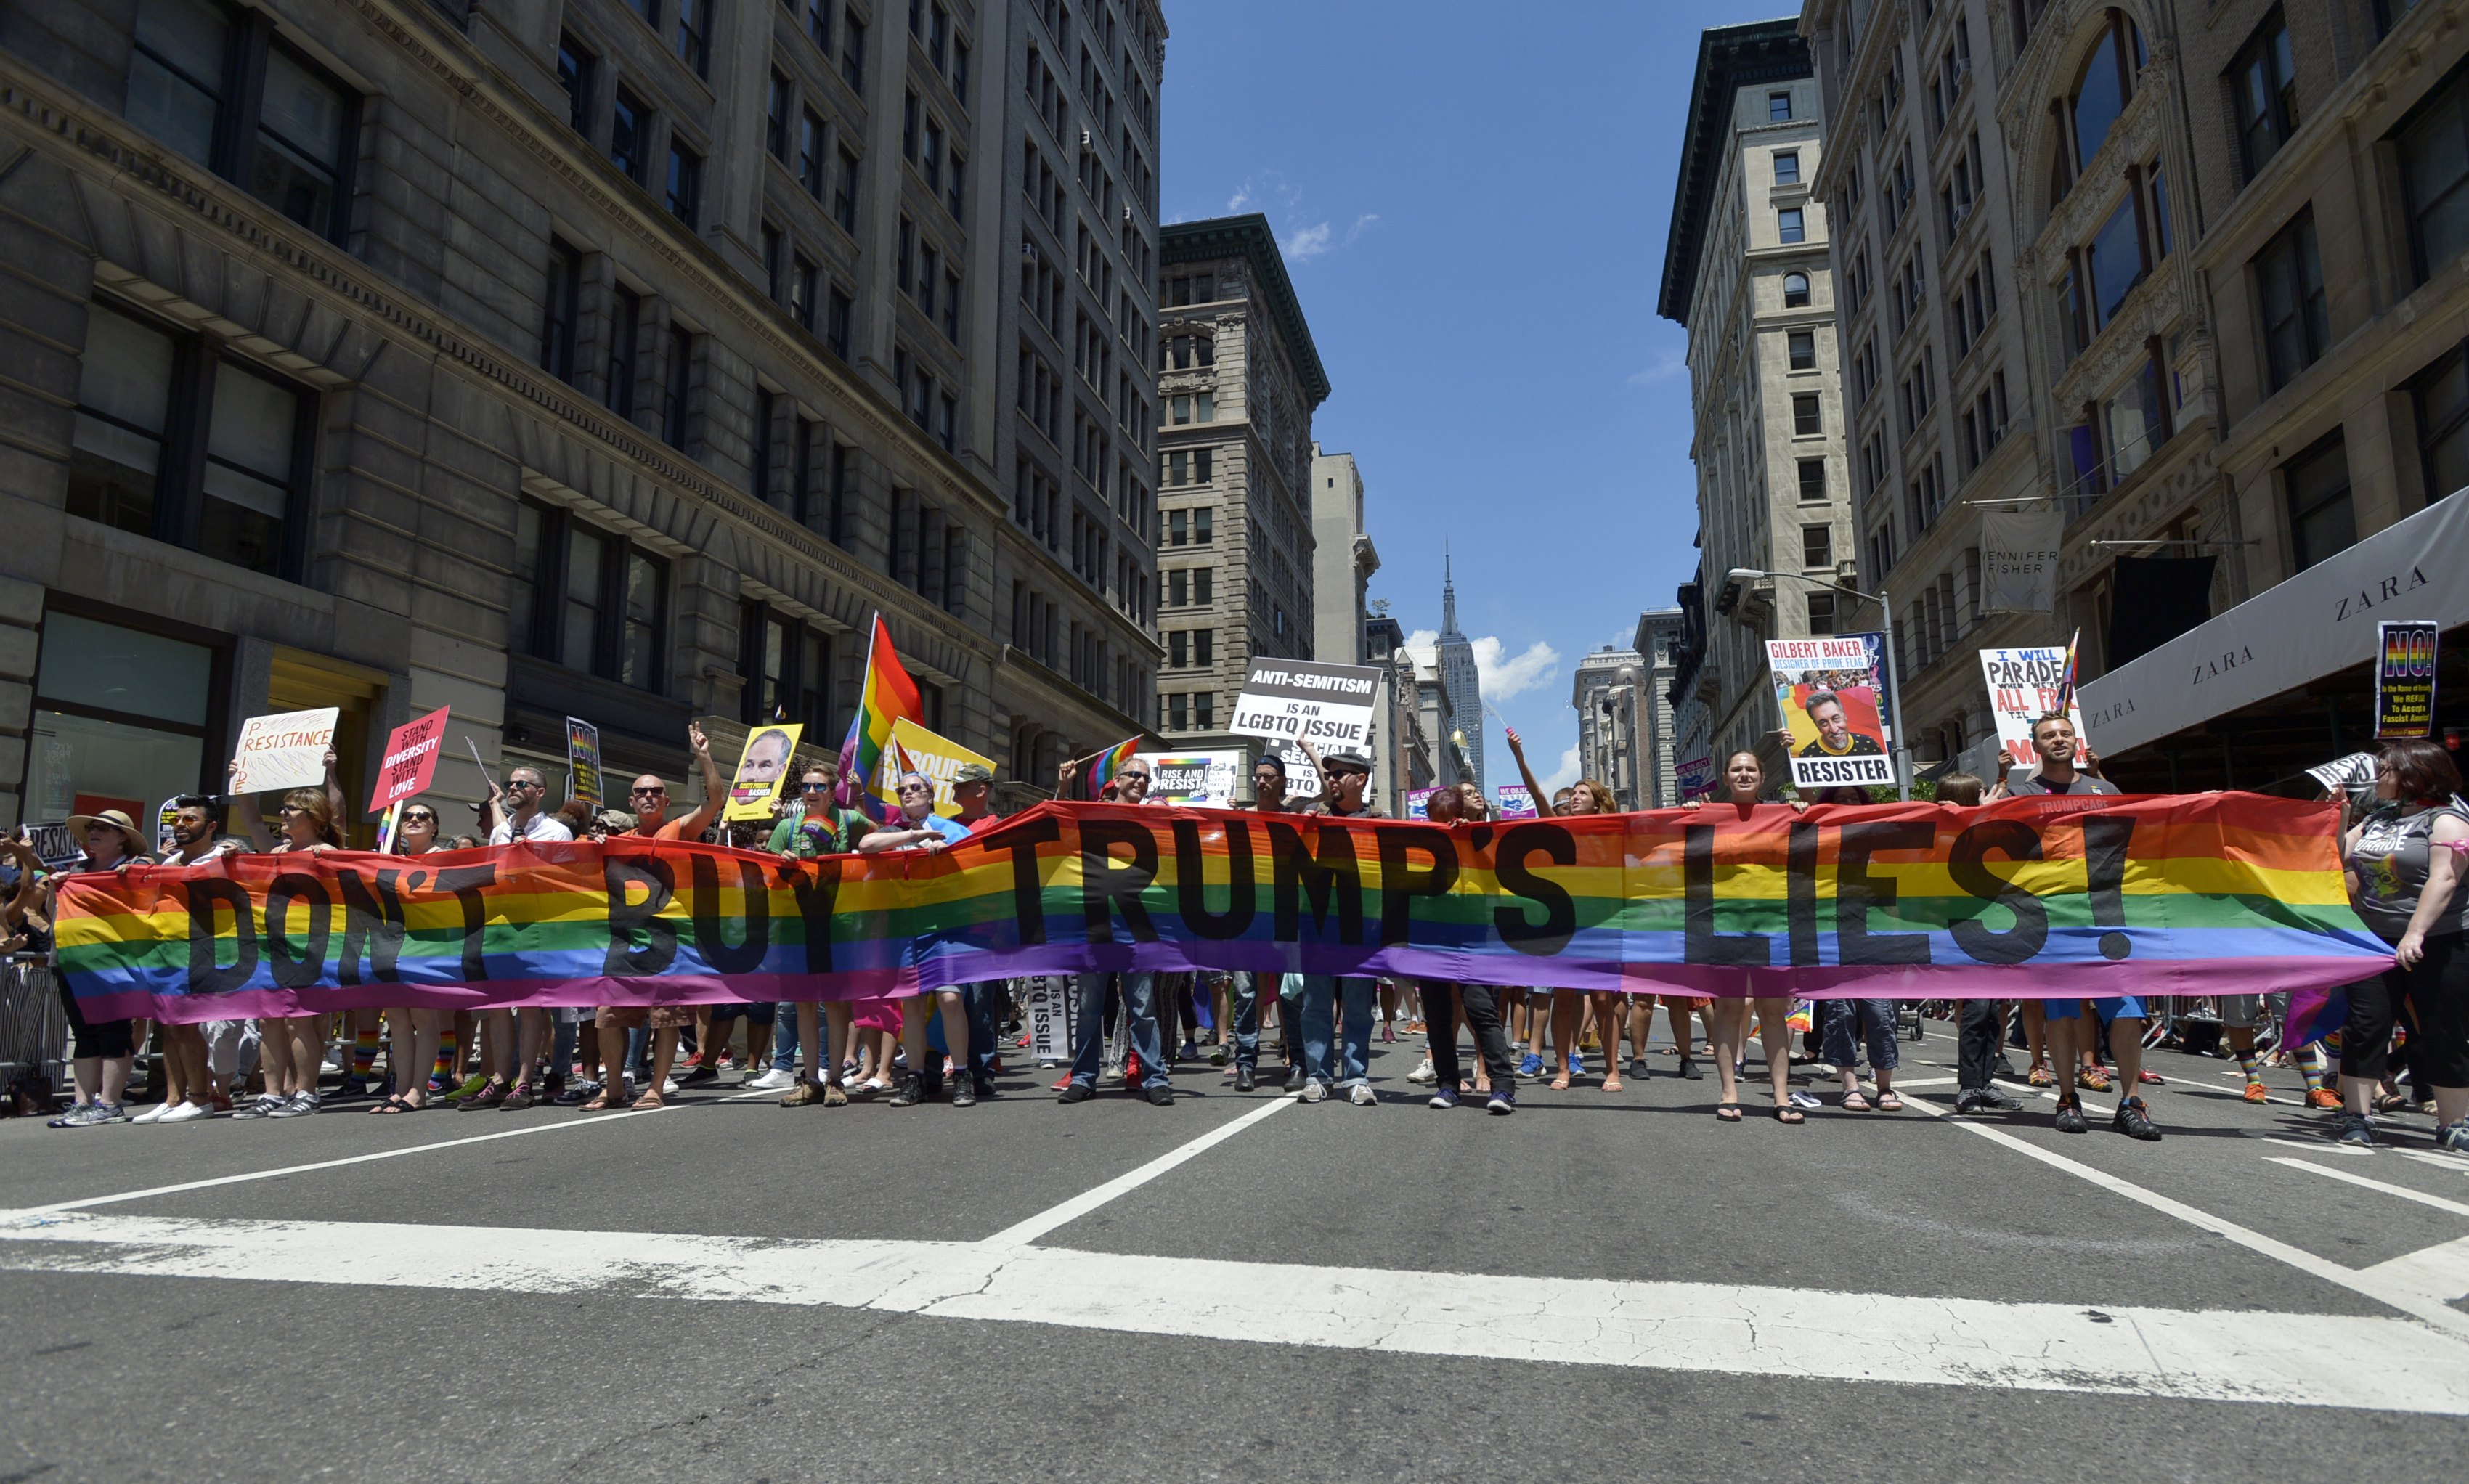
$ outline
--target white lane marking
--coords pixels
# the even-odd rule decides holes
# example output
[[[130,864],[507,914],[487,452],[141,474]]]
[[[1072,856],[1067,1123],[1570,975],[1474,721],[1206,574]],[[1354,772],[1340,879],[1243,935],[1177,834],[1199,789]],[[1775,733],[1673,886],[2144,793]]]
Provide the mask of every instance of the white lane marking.
[[[2403,1158],[2425,1164],[2465,1176],[2469,1176],[2469,1161],[2456,1154],[2441,1153],[2421,1150],[2395,1150]]]
[[[1258,1123],[1297,1101],[1281,1095],[1178,1148],[1096,1187],[988,1237],[984,1244],[997,1246],[1026,1244],[1094,1211]]]
[[[21,1270],[860,1308],[948,1318],[1381,1353],[1825,1380],[2006,1388],[2469,1415],[2469,1344],[2390,1317],[2065,1305],[1676,1282],[1627,1282],[1319,1267],[918,1241],[820,1241],[507,1228],[0,1213],[0,1267]]]
[[[39,1212],[65,1212],[390,1159],[538,1133],[608,1126],[628,1119],[699,1106],[672,1101],[660,1108],[621,1110],[579,1117],[571,1121],[534,1124],[495,1132],[325,1160],[242,1173],[28,1208]],[[763,1092],[738,1094],[713,1101],[736,1101],[771,1095]],[[350,1116],[339,1112],[329,1116]]]
[[[2450,1335],[2469,1339],[2469,1316],[2434,1300],[2414,1285],[2396,1283],[2366,1270],[2354,1269],[2134,1183],[2118,1176],[2041,1148],[2003,1130],[1950,1115],[1947,1109],[1916,1096],[1909,1105],[2033,1159],[2322,1280],[2368,1296]]]
[[[2335,1143],[2314,1143],[2275,1136],[2249,1134],[2259,1141],[2316,1153],[2329,1153],[2357,1158],[2376,1158],[2376,1152],[2370,1148]]]
[[[2267,1156],[2267,1162],[2304,1171],[2460,1216],[2469,1217],[2469,1204],[2339,1170],[2281,1156]]]
[[[2451,1303],[2469,1296],[2469,1236],[2391,1258],[2365,1270],[2385,1281],[2413,1286],[2438,1301]]]

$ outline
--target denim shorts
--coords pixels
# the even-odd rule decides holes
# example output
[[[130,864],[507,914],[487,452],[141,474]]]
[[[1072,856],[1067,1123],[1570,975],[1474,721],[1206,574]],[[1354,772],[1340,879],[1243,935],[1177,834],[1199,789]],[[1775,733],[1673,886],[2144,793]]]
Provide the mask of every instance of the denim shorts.
[[[2147,1018],[2145,1007],[2138,996],[2094,998],[2088,1002],[2104,1026],[2120,1017],[2139,1019]],[[2045,1017],[2049,1019],[2079,1019],[2081,1000],[2073,998],[2051,998],[2043,1001]]]

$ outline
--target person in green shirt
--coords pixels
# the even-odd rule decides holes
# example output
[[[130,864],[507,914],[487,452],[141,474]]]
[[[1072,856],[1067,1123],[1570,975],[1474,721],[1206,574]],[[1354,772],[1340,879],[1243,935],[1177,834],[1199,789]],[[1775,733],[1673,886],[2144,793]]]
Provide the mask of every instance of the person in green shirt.
[[[774,854],[791,862],[851,851],[876,826],[863,812],[834,804],[832,793],[838,775],[836,766],[819,762],[802,770],[796,802],[773,830],[767,847]],[[830,1107],[847,1104],[839,1060],[832,1049],[848,1046],[852,1020],[846,1002],[833,1000],[819,1007],[815,1001],[799,1000],[796,1008],[798,1045],[805,1052],[806,1075],[780,1100],[784,1107],[820,1103]],[[828,1040],[819,1032],[819,1021],[830,1028]]]

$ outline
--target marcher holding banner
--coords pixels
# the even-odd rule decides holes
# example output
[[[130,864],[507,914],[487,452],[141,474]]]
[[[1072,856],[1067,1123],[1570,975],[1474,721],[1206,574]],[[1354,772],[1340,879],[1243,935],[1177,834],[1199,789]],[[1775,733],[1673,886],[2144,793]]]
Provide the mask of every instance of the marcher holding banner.
[[[1077,975],[1073,1057],[1068,1081],[1057,1100],[1069,1105],[1093,1098],[1103,1057],[1105,1011],[1110,989],[1119,990],[1132,1057],[1137,1058],[1142,1077],[1141,1094],[1153,1106],[1169,1106],[1174,1102],[1156,999],[1156,972],[1146,968],[1119,971],[1082,970]],[[1112,779],[1119,805],[1143,806],[1151,777],[1147,765],[1119,745],[1100,757],[1124,760]],[[1073,798],[1082,759],[1064,762],[1058,771],[1056,798]],[[1081,871],[1106,878],[1116,874],[1115,858],[1109,847],[1093,861],[1083,855]],[[1137,854],[1130,866],[1130,874],[1139,875]]]
[[[2346,832],[2342,852],[2360,918],[2395,950],[2391,969],[2348,987],[2340,1067],[2345,1104],[2339,1137],[2345,1145],[2374,1144],[2373,1100],[2388,1070],[2388,1049],[2399,1005],[2406,1001],[2415,1014],[2409,1050],[2413,1079],[2434,1088],[2437,1148],[2469,1154],[2469,894],[2461,891],[2463,855],[2469,855],[2469,816],[2458,801],[2463,780],[2448,750],[2430,740],[2395,740],[2378,746],[2377,810]]]
[[[963,989],[954,984],[901,999],[901,1033],[910,1067],[892,1090],[888,1106],[903,1107],[940,1097],[942,1080],[938,1066],[928,1067],[927,1016],[938,1009],[955,1070],[952,1102],[955,1107],[974,1107],[976,1082],[970,1071],[971,1036]],[[920,771],[908,770],[893,780],[901,813],[871,831],[858,845],[861,854],[913,850],[935,854],[970,836],[969,823],[936,814],[935,782]],[[983,792],[978,792],[977,801],[982,818]]]
[[[1788,1086],[1789,1037],[1786,1024],[1791,1000],[1788,995],[1757,995],[1752,998],[1727,998],[1717,1003],[1710,1027],[1711,1052],[1717,1062],[1719,1098],[1716,1115],[1724,1122],[1739,1122],[1744,1116],[1737,1080],[1745,1046],[1749,1015],[1756,1013],[1773,1101],[1772,1117],[1785,1124],[1804,1124],[1806,1115],[1791,1105]],[[1722,796],[1710,803],[1693,801],[1680,806],[1688,811],[1719,809],[1745,822],[1773,808],[1765,802],[1765,780],[1762,764],[1754,753],[1742,750],[1725,760]],[[1809,806],[1796,801],[1789,808],[1805,814]],[[1706,838],[1711,870],[1713,838]]]
[[[235,1116],[285,1118],[316,1114],[322,1104],[317,1083],[324,1055],[323,1014],[312,1013],[261,1017],[264,1094]],[[287,793],[279,810],[284,838],[272,841],[260,814],[249,812],[244,820],[260,855],[316,854],[339,850],[343,841],[327,790],[300,787]],[[288,912],[268,908],[269,934],[279,931],[288,942]],[[328,785],[332,788],[335,755],[330,748],[325,754]],[[311,934],[315,936],[313,908]]]

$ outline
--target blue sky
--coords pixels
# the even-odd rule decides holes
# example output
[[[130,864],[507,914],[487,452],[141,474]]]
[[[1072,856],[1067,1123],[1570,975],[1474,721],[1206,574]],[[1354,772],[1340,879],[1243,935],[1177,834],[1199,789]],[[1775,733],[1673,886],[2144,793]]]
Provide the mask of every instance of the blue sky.
[[[1575,659],[1611,641],[1627,645],[1641,608],[1668,605],[1694,565],[1695,502],[1683,331],[1654,313],[1665,236],[1700,29],[1788,13],[1788,4],[1610,3],[1517,7],[1402,0],[1168,0],[1161,207],[1168,222],[1259,210],[1275,228],[1333,390],[1314,420],[1323,447],[1355,453],[1366,482],[1369,526],[1384,563],[1371,589],[1409,631],[1439,627],[1443,537],[1454,553],[1461,626],[1489,656],[1486,696],[1522,732],[1538,773],[1573,775],[1576,717],[1567,700]],[[1496,719],[1487,718],[1489,784],[1516,781]]]

